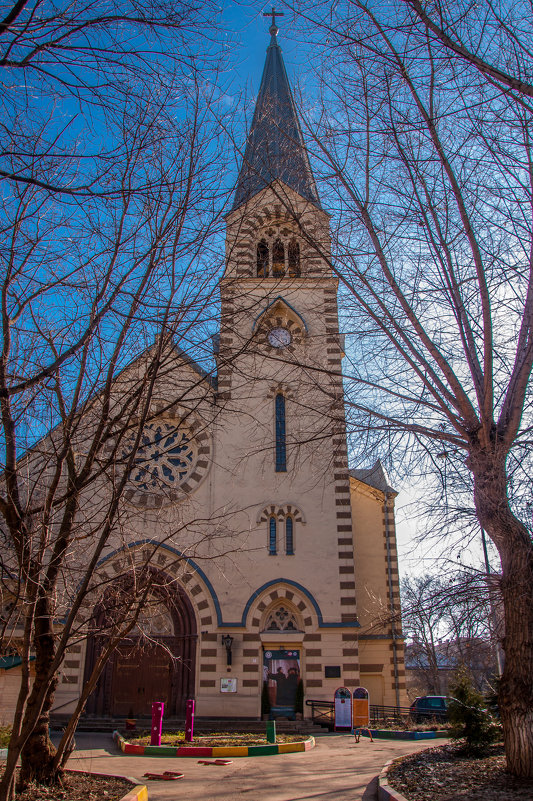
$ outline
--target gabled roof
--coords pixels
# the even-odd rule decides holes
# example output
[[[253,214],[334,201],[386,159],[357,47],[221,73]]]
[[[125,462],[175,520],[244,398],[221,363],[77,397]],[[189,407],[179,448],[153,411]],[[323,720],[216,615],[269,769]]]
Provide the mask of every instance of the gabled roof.
[[[353,469],[349,470],[350,476],[382,492],[393,493],[397,494],[396,490],[390,485],[389,478],[379,458],[371,468],[359,469]]]
[[[268,49],[261,84],[236,189],[233,211],[278,178],[305,199],[321,207],[305,146],[292,93],[283,61],[281,49],[276,40],[278,29],[274,25],[270,27],[271,41]]]

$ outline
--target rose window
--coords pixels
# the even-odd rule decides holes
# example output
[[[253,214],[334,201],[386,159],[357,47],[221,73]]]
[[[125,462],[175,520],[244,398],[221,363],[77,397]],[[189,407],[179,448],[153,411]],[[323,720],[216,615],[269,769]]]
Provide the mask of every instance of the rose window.
[[[131,473],[130,478],[142,490],[156,492],[168,488],[176,487],[183,482],[192,470],[195,459],[195,446],[187,430],[168,423],[147,424],[143,431]]]
[[[267,617],[263,631],[300,631],[297,619],[294,613],[283,606],[281,606],[272,611]]]

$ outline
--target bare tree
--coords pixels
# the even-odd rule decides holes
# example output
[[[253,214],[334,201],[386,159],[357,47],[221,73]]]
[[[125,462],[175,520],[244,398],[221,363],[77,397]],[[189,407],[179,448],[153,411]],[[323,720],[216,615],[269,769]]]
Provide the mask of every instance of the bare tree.
[[[446,680],[451,672],[462,665],[468,668],[480,690],[486,689],[487,680],[497,672],[495,655],[500,632],[493,631],[491,623],[491,599],[492,586],[485,573],[473,570],[465,571],[452,571],[444,569],[441,575],[433,573],[422,577],[407,577],[402,583],[403,621],[407,638],[412,642],[407,646],[408,660],[425,683],[424,691],[438,695],[446,694]]]
[[[142,473],[143,428],[157,412],[172,411],[179,425],[188,425],[200,412],[210,389],[208,375],[175,346],[195,343],[192,356],[202,362],[208,356],[217,264],[209,254],[224,202],[219,134],[212,112],[217,51],[213,26],[205,25],[210,4],[69,4],[16,3],[0,24],[0,73],[3,77],[0,173],[3,182],[0,392],[4,451],[0,497],[3,595],[11,602],[3,629],[4,640],[14,628],[20,633],[22,676],[7,764],[0,786],[0,799],[13,798],[16,761],[21,756],[23,782],[33,778],[50,782],[59,778],[70,744],[67,736],[56,758],[46,730],[62,660],[73,638],[86,636],[89,623],[82,609],[88,598],[98,597],[100,582],[94,569],[108,548],[127,543],[127,511],[124,502],[132,469]],[[131,629],[155,580],[139,570],[130,614],[122,617],[120,627],[109,624],[107,656],[117,640]],[[194,525],[198,515],[190,510],[167,534],[192,553],[199,538]],[[220,537],[220,523],[213,522],[203,536]],[[30,684],[30,658],[35,655],[35,679]],[[203,37],[205,56],[197,55],[198,37]],[[59,631],[54,622],[60,615],[64,622]]]
[[[529,461],[531,436],[531,372],[533,361],[533,169],[530,108],[527,94],[516,91],[444,42],[401,2],[384,8],[354,0],[331,7],[299,6],[325,65],[318,77],[321,99],[307,114],[316,167],[322,172],[324,205],[335,212],[335,268],[343,286],[344,325],[352,333],[347,380],[349,422],[354,435],[366,437],[368,447],[386,448],[408,466],[412,456],[423,458],[428,472],[441,454],[462,475],[469,501],[464,511],[474,514],[497,548],[502,564],[501,585],[505,614],[505,667],[500,687],[500,702],[509,770],[520,776],[533,776],[533,690],[530,679],[533,662],[533,546],[529,515],[511,501],[512,477],[518,464]],[[531,75],[529,35],[522,24],[530,12],[515,6],[499,27],[500,63],[518,57]],[[532,473],[523,472],[530,494]],[[448,19],[456,19],[455,6],[449,5]],[[470,36],[482,38],[481,24]]]

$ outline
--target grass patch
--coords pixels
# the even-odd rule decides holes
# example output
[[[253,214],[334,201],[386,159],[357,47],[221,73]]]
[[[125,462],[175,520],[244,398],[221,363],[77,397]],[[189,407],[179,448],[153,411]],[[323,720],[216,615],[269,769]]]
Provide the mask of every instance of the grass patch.
[[[193,738],[192,742],[185,742],[185,731],[162,732],[161,745],[180,747],[194,746],[196,747],[239,746],[267,745],[266,735],[254,733],[224,732],[203,733]],[[151,737],[149,729],[136,732],[121,732],[128,742],[140,745],[149,745]],[[284,743],[301,742],[304,737],[300,734],[277,734],[276,744]]]

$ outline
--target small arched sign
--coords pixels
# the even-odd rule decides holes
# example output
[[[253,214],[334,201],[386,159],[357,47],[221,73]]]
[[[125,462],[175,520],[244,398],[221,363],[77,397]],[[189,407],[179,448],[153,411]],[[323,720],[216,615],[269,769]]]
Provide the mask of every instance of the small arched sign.
[[[347,730],[351,731],[352,727],[352,702],[351,691],[347,688],[341,687],[336,689],[334,696],[334,711],[335,715],[334,722],[334,727],[335,731],[340,730]]]

